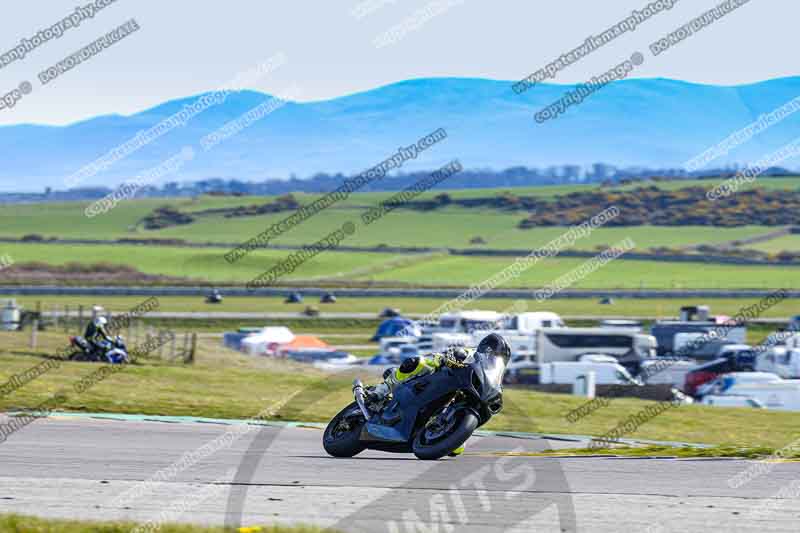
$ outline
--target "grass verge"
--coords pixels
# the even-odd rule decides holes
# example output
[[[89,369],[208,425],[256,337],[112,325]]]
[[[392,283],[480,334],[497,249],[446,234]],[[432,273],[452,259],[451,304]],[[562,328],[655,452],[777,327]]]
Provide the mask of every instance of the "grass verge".
[[[42,519],[17,515],[0,515],[0,533],[128,533],[136,528],[137,524],[129,522],[96,522]],[[288,527],[278,526],[252,527],[236,529],[217,527],[210,528],[191,525],[182,525],[167,524],[160,526],[159,531],[163,533],[229,533],[239,531],[249,533],[336,533],[332,530],[308,526]]]
[[[653,446],[636,447],[626,446],[609,448],[604,450],[593,450],[585,448],[562,449],[545,451],[537,454],[524,454],[528,455],[544,456],[597,455],[614,455],[626,457],[655,457],[718,458],[737,458],[761,460],[775,457],[780,448],[760,446],[751,447],[745,446],[717,446],[703,449],[683,447],[663,446]],[[800,460],[800,450],[792,450],[780,453],[781,460]]]
[[[201,346],[195,365],[185,366],[145,363],[133,365],[108,377],[82,393],[76,392],[75,383],[98,370],[97,364],[64,362],[59,367],[0,398],[0,410],[9,411],[36,407],[60,390],[66,391],[66,400],[57,408],[64,411],[193,416],[236,419],[250,418],[270,405],[277,405],[287,398],[293,398],[274,413],[273,419],[325,422],[352,400],[351,386],[354,375],[327,374],[308,366],[260,358],[251,358],[223,348]],[[693,442],[713,445],[781,448],[796,439],[800,414],[792,412],[692,405],[667,410],[623,437],[667,441]],[[505,396],[505,410],[487,425],[485,429],[560,434],[602,435],[653,403],[637,399],[621,398],[574,423],[566,421],[566,415],[586,400],[568,395],[547,394],[519,389],[507,389]],[[41,356],[0,353],[0,385],[42,361]],[[377,381],[379,376],[361,371],[361,378],[368,383]]]

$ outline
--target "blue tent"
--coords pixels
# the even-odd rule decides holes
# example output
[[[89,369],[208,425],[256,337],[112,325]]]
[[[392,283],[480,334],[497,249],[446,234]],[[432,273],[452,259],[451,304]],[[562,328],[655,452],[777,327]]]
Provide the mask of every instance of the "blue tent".
[[[412,321],[408,319],[400,317],[393,317],[382,322],[378,327],[375,334],[372,339],[374,341],[379,341],[382,337],[405,336],[417,336],[421,333],[418,326]]]

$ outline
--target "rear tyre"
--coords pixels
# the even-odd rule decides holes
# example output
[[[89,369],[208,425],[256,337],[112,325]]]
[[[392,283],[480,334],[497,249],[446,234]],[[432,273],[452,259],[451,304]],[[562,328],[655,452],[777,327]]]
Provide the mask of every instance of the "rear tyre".
[[[323,445],[326,452],[333,457],[346,458],[352,457],[367,449],[359,439],[365,421],[358,405],[354,402],[348,406],[333,418],[326,428],[323,437]]]
[[[415,437],[413,444],[413,452],[416,457],[423,460],[436,460],[446,456],[455,450],[462,447],[478,426],[478,418],[471,410],[461,409],[454,414],[453,419],[445,428],[437,427],[432,429],[427,425],[420,430]]]
[[[68,356],[68,360],[70,361],[83,362],[90,361],[90,358],[82,351],[76,351]]]

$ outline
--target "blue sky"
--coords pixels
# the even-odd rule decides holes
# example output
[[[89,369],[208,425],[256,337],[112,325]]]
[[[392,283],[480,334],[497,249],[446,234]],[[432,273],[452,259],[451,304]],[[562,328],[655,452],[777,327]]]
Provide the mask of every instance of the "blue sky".
[[[437,76],[476,77],[517,80],[537,69],[647,5],[652,0],[561,0],[543,1],[509,0],[394,0],[286,1],[118,0],[60,37],[44,43],[25,57],[0,69],[0,96],[29,80],[34,89],[11,109],[0,109],[0,125],[21,123],[64,124],[107,113],[130,114],[171,99],[211,90],[280,53],[287,59],[279,68],[255,80],[249,88],[274,94],[290,90],[305,100],[327,99],[410,78]],[[731,85],[800,74],[795,48],[791,46],[800,18],[800,3],[795,0],[754,0],[659,57],[650,57],[635,73],[636,78],[666,77],[701,83]],[[577,83],[608,69],[636,51],[646,52],[649,44],[718,4],[720,0],[678,0],[673,8],[655,16],[628,33],[560,72],[554,82]],[[0,55],[92,0],[31,0],[8,4],[0,21]],[[37,74],[133,17],[142,29],[42,87]],[[404,23],[406,30],[398,41],[386,46],[376,46],[376,38]],[[418,12],[426,7],[437,14],[426,20]]]

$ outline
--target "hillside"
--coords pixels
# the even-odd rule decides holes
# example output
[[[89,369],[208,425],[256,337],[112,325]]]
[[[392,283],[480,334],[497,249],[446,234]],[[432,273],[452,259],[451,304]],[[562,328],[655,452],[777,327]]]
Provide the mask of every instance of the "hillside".
[[[479,79],[438,78],[410,80],[326,101],[286,105],[205,153],[198,145],[201,138],[268,99],[268,95],[247,91],[231,94],[223,103],[210,108],[82,185],[110,185],[164,162],[187,146],[194,146],[198,155],[171,178],[178,181],[218,176],[252,180],[309,176],[319,171],[356,173],[387,158],[400,146],[407,146],[435,129],[446,128],[449,137],[405,166],[405,170],[433,168],[458,157],[466,168],[506,168],[517,165],[540,167],[563,164],[589,165],[600,161],[622,166],[677,167],[735,131],[800,94],[800,78],[794,77],[735,87],[708,86],[663,79],[629,80],[613,83],[561,117],[538,125],[532,115],[560,97],[573,86],[542,85],[519,96],[512,91],[510,82]],[[103,116],[62,127],[23,125],[0,127],[0,152],[15,154],[0,169],[0,179],[7,191],[23,182],[30,191],[46,187],[63,188],[65,177],[195,101],[194,97],[171,101],[130,116]],[[790,116],[778,127],[772,127],[714,164],[754,160],[790,141],[800,125],[800,116]]]

